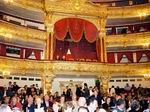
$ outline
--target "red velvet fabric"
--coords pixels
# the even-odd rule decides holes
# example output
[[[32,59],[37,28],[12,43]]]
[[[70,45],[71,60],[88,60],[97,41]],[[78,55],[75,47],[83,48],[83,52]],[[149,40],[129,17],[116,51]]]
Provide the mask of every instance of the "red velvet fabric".
[[[64,38],[65,38],[68,31],[68,19],[63,19],[63,20],[56,22],[54,28],[54,37],[58,39],[59,40],[64,40]]]
[[[28,59],[31,55],[33,51],[32,49],[27,49],[26,47],[25,52],[25,59]]]
[[[54,54],[54,58],[57,60],[63,60],[63,56],[67,57],[66,58],[66,60],[81,60],[79,59],[87,60],[85,59],[94,60],[98,60],[96,49],[96,42],[92,43],[90,43],[84,38],[83,38],[79,41],[81,42],[74,42],[62,41],[56,40],[56,45]],[[71,54],[67,54],[67,52],[69,49]]]
[[[148,58],[148,61],[150,61],[150,50],[148,50],[144,51],[144,52]]]
[[[123,55],[126,55],[127,59],[131,62],[133,62],[133,53],[131,52],[119,52],[118,54],[117,52],[118,58],[118,63],[120,63],[120,62],[123,57]]]
[[[92,43],[92,42],[96,41],[96,39],[98,35],[98,31],[96,27],[95,28],[94,24],[91,23],[82,19],[74,18],[65,18],[67,19],[63,19],[55,23],[54,30],[55,34],[54,32],[54,37],[58,39],[59,40],[64,40],[65,37],[65,35],[66,37],[68,30],[71,38],[74,42],[78,42],[82,39],[83,33],[85,33],[85,37],[87,40],[87,41]]]
[[[124,53],[128,59],[129,60],[131,60],[129,61],[133,63],[133,53],[131,52],[124,52]]]
[[[2,56],[6,56],[6,45],[2,44],[0,46],[0,55]]]
[[[107,57],[108,63],[115,63],[115,57],[113,52],[109,52],[108,54],[107,52]]]
[[[139,32],[140,28],[140,25],[134,25],[134,30],[135,32]]]
[[[117,55],[118,59],[118,63],[120,63],[120,62],[123,57],[123,53],[122,52],[118,52]]]
[[[116,27],[112,27],[112,33],[113,35],[116,34]]]
[[[100,39],[96,40],[96,47],[97,57],[100,62],[101,62],[101,54],[100,56],[101,51],[100,40],[98,40]]]
[[[40,60],[41,58],[41,51],[39,50],[33,50],[34,52],[34,54],[37,60]]]
[[[89,41],[87,42],[91,42],[91,43],[95,41],[98,36],[98,32],[96,27],[91,23],[87,21],[85,23],[85,38]]]
[[[74,42],[79,42],[81,39],[83,35],[84,25],[84,20],[79,19],[75,18],[71,18],[67,19],[69,20],[69,31],[71,38]]]
[[[134,30],[132,25],[129,25],[128,27],[130,32],[133,33],[134,33]]]
[[[21,48],[20,53],[20,58],[23,59],[24,57],[23,58],[24,54],[24,50],[25,49]]]
[[[137,60],[135,61],[139,62],[142,56],[142,52],[140,51],[136,51],[136,58]]]

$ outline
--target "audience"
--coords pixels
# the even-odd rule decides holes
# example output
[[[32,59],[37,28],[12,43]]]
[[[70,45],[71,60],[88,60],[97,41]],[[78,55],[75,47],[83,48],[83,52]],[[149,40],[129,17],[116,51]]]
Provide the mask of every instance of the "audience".
[[[121,88],[113,86],[109,89],[108,93],[101,93],[100,88],[95,86],[95,87],[88,86],[85,82],[83,86],[83,87],[80,85],[76,85],[76,90],[74,93],[68,85],[65,90],[61,93],[55,92],[53,95],[50,91],[44,96],[42,92],[42,89],[39,88],[37,84],[36,85],[32,85],[28,88],[26,84],[23,88],[21,88],[15,83],[9,82],[8,87],[4,87],[4,89],[0,90],[0,112],[150,112],[150,89],[146,88],[142,88],[141,84],[137,89],[134,84],[130,87],[129,83],[123,88]]]

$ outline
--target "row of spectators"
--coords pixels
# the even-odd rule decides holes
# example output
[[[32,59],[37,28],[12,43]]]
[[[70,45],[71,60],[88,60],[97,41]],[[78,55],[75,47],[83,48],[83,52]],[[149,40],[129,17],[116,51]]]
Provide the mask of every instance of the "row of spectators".
[[[10,81],[7,88],[6,86],[3,90],[0,90],[0,112],[150,112],[150,89],[146,88],[142,88],[141,84],[137,89],[134,85],[130,86],[128,83],[123,90],[118,87],[115,88],[113,85],[108,91],[108,93],[101,93],[100,89],[97,87],[89,87],[85,82],[83,86],[77,85],[76,86],[76,91],[74,92],[67,86],[65,90],[62,93],[56,92],[53,94],[49,91],[45,96],[42,92],[42,89],[39,88],[38,85],[33,85],[30,87],[25,86],[21,89],[16,83],[12,84]]]

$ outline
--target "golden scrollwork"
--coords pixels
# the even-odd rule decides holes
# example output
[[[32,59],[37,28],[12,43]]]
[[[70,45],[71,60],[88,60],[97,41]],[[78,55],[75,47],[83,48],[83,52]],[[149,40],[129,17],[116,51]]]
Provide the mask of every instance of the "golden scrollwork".
[[[0,24],[0,35],[7,38],[9,33],[10,34],[11,34],[13,38],[20,39],[24,41],[36,42],[40,43],[44,45],[46,42],[46,40],[48,36],[46,36],[47,33],[43,31],[31,29],[26,27],[18,26],[7,22],[1,21]],[[107,47],[111,47],[128,46],[143,45],[147,43],[148,42],[150,42],[150,32],[142,32],[140,33],[125,34],[115,35],[107,35],[106,40]]]
[[[23,38],[25,40],[32,41],[32,39],[35,43],[36,41],[38,42],[45,43],[46,37],[46,32],[38,30],[33,29],[26,27],[24,27],[17,25],[12,24],[7,22],[1,21],[0,22],[0,35],[5,37],[7,35],[5,34],[10,34],[16,37],[21,37],[17,39],[21,39]]]
[[[108,7],[108,18],[111,18],[109,19],[114,18],[123,18],[136,17],[140,17],[140,15],[144,13],[144,16],[149,15],[150,15],[150,3],[146,3],[148,4],[136,5],[131,6],[117,7]]]
[[[114,47],[123,46],[121,47],[126,46],[130,46],[141,45],[150,44],[149,41],[150,43],[150,37],[149,39],[150,35],[150,32],[142,32],[140,33],[125,34],[117,35],[108,35],[106,39],[107,47]]]
[[[109,82],[111,78],[111,75],[105,73],[105,74],[102,75],[98,77],[98,78],[102,84],[102,91],[105,93],[107,93],[107,91],[109,87]]]
[[[126,74],[134,75],[138,75],[142,76],[144,73],[144,72],[148,73],[149,72],[150,74],[150,63],[142,63],[136,64],[138,63],[132,64],[107,64],[87,62],[78,62],[60,61],[43,61],[27,60],[17,59],[5,57],[0,57],[0,67],[2,71],[5,70],[9,71],[12,73],[30,73],[43,74],[44,72],[44,75],[47,74],[50,76],[53,74],[55,75],[56,74],[59,72],[64,73],[64,72],[77,73],[91,73],[91,75],[93,75],[97,76],[98,73],[100,76],[106,73],[107,74],[111,73],[112,76],[117,76],[117,73],[122,73],[122,75],[128,75]],[[45,71],[46,69],[46,73]]]
[[[150,15],[150,3],[145,4],[141,5],[126,6],[122,7],[112,7],[104,8],[106,7],[101,5],[99,6],[98,6],[92,3],[87,2],[86,1],[84,6],[80,9],[78,3],[79,4],[83,4],[82,3],[81,1],[85,1],[86,0],[77,0],[81,2],[77,3],[75,0],[72,1],[75,1],[74,3],[70,2],[70,0],[24,0],[24,2],[23,2],[19,0],[14,0],[14,2],[13,4],[18,6],[26,8],[32,10],[40,11],[44,11],[46,7],[46,11],[47,10],[57,12],[64,12],[78,14],[83,14],[97,16],[101,16],[107,12],[108,12],[108,18],[122,18],[133,17],[137,17],[142,13],[144,12],[146,15]],[[83,8],[85,8],[85,10],[81,10]],[[45,1],[46,6],[44,4]],[[79,8],[80,10],[76,10]],[[75,7],[77,8],[72,8]],[[76,6],[75,4],[76,3]]]

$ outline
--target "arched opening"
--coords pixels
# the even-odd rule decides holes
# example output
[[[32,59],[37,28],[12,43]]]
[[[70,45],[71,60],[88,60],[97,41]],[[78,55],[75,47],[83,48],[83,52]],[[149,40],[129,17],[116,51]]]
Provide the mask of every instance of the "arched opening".
[[[54,37],[56,44],[55,42],[54,53],[54,59],[57,60],[64,60],[81,61],[97,61],[100,59],[99,56],[99,50],[100,48],[98,40],[98,30],[94,24],[85,20],[77,18],[64,18],[66,19],[62,19],[56,22],[54,28]]]

